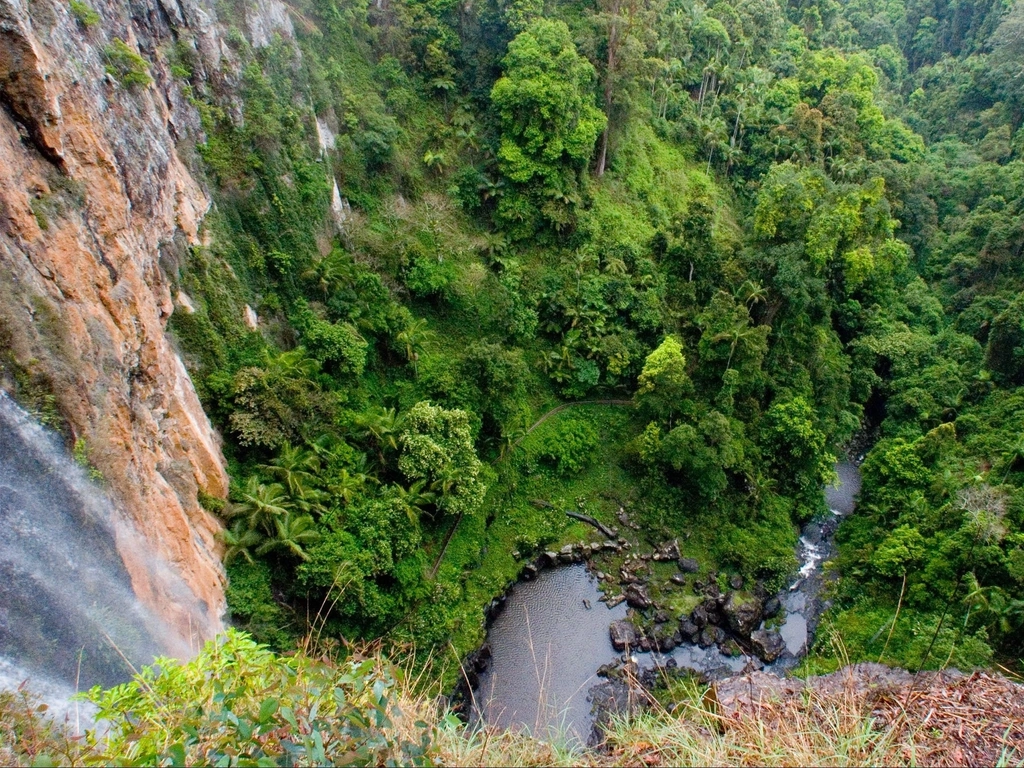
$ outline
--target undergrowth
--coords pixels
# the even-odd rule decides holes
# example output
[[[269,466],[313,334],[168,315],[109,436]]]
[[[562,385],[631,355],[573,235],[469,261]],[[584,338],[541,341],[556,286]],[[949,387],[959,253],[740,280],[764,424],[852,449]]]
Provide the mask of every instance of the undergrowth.
[[[719,765],[913,765],[932,754],[920,751],[939,738],[918,713],[896,707],[896,717],[878,717],[878,697],[865,689],[846,688],[827,694],[816,691],[782,701],[767,699],[720,715],[705,684],[677,680],[632,717],[612,718],[602,747],[588,751],[571,746],[568,738],[537,739],[524,732],[467,725],[452,713],[433,681],[409,675],[410,663],[390,663],[375,645],[347,649],[341,657],[315,649],[310,641],[295,655],[277,656],[234,629],[206,646],[194,660],[184,663],[162,658],[125,684],[106,690],[96,688],[80,696],[98,708],[97,720],[106,724],[77,737],[45,717],[46,708],[25,691],[0,693],[0,761],[9,765],[314,765],[327,764],[374,765],[526,766]],[[1003,748],[997,763],[1012,766],[1020,755]]]

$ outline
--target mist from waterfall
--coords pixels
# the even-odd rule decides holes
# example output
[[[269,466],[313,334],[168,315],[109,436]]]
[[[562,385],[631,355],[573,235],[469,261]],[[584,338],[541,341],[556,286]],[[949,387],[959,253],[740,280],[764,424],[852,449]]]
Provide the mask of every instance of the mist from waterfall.
[[[28,686],[38,691],[80,691],[97,684],[107,686],[127,680],[135,669],[161,655],[189,658],[197,648],[137,599],[118,547],[147,553],[147,544],[106,495],[69,456],[58,437],[41,427],[0,391],[0,671],[0,687],[14,687],[28,678]],[[168,593],[195,600],[172,569],[155,557],[142,558]]]

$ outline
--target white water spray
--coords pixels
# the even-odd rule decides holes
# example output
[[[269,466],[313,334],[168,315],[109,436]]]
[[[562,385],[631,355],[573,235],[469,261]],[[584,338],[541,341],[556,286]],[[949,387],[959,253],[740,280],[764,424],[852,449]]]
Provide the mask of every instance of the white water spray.
[[[187,659],[196,648],[189,638],[185,638],[137,599],[119,551],[149,552],[146,542],[80,467],[71,460],[56,437],[43,429],[0,391],[0,639],[0,687],[13,688],[28,680],[28,687],[43,695],[54,712],[74,689],[83,690],[96,684],[109,685],[127,680],[134,670],[161,654]],[[151,577],[185,605],[195,602],[182,581],[158,557],[145,556]]]

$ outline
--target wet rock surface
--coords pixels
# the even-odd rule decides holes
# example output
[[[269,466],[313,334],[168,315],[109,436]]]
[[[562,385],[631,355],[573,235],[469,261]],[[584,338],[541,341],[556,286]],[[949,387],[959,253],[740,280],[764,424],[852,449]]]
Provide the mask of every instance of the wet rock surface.
[[[744,596],[737,592],[730,592],[721,610],[726,618],[730,630],[741,638],[749,638],[751,633],[759,626],[762,618],[762,603],[756,596]]]
[[[771,630],[758,630],[751,633],[750,638],[751,644],[758,657],[768,663],[776,661],[786,650],[786,643],[778,632]]]
[[[699,561],[694,558],[685,557],[678,560],[678,568],[684,573],[697,573],[700,569]]]
[[[630,583],[627,587],[624,593],[627,604],[631,607],[640,610],[644,610],[651,607],[652,603],[646,587],[638,583]]]
[[[629,648],[636,648],[639,644],[640,635],[637,629],[631,622],[625,620],[613,621],[609,626],[609,633],[612,645],[618,651],[623,651]]]

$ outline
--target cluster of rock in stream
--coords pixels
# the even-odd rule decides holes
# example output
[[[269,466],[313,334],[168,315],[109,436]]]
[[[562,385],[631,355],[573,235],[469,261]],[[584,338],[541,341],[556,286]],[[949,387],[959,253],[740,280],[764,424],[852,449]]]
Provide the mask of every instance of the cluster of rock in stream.
[[[547,551],[523,568],[522,577],[527,580],[535,578],[543,568],[585,562],[606,591],[601,600],[611,608],[624,602],[636,612],[638,621],[624,620],[613,622],[608,630],[615,650],[668,653],[683,643],[693,643],[705,648],[716,646],[727,656],[753,656],[751,668],[760,668],[757,658],[766,663],[775,662],[786,650],[786,644],[777,630],[764,628],[764,621],[778,615],[782,606],[778,596],[772,595],[759,582],[747,591],[741,575],[730,576],[727,590],[720,589],[718,572],[711,572],[702,579],[695,576],[701,568],[695,558],[682,557],[677,539],[662,543],[651,553],[629,553],[616,576],[601,570],[595,557],[604,552],[619,554],[632,550],[632,544],[623,537],[602,542],[567,544],[558,551]],[[703,599],[688,615],[675,617],[653,599],[649,592],[651,562],[676,562],[679,571],[668,579],[675,588],[684,589],[692,576],[693,592]],[[506,599],[503,595],[491,604],[488,615],[494,615]],[[622,509],[619,519],[628,525],[629,521]],[[617,582],[622,589],[617,595],[611,587]]]

